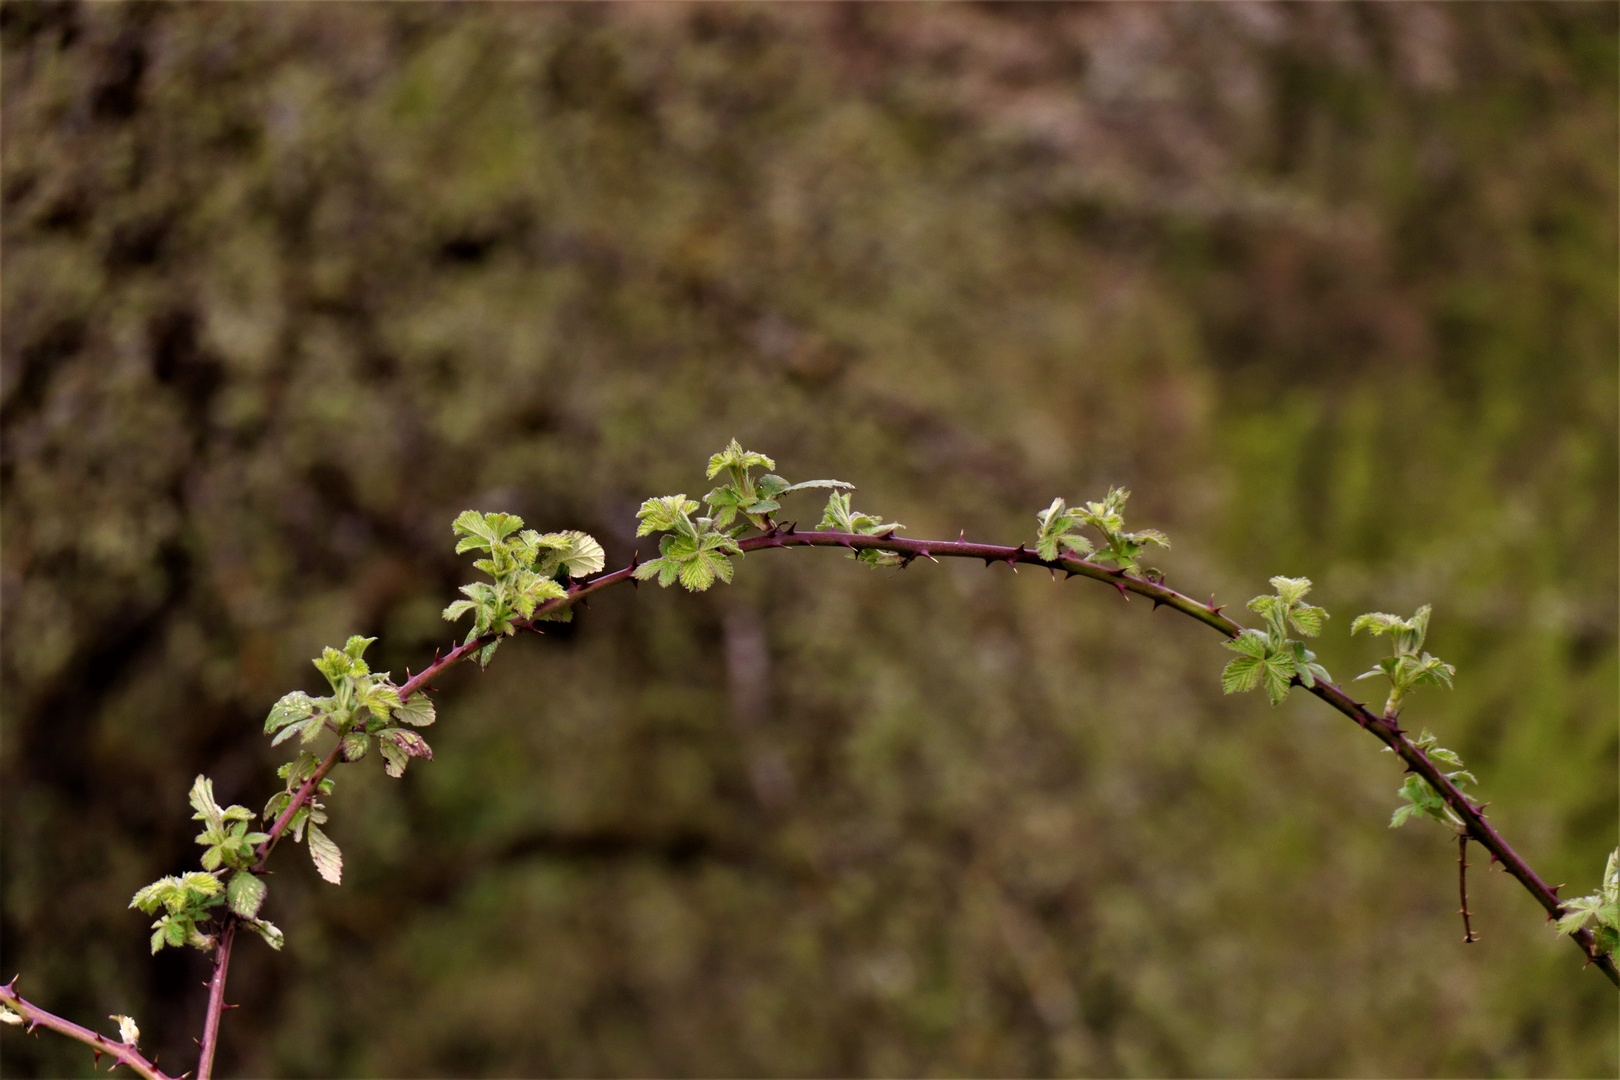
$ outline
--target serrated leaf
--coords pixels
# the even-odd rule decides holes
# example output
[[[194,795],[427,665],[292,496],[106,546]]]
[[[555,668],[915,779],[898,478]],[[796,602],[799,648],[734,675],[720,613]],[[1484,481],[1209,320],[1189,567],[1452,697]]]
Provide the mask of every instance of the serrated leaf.
[[[344,647],[343,652],[354,660],[359,661],[368,647],[378,639],[374,637],[363,637],[355,634],[349,638]]]
[[[394,708],[394,717],[401,722],[417,727],[431,726],[436,721],[436,710],[424,692],[418,692]]]
[[[318,826],[312,823],[308,827],[308,839],[307,843],[312,859],[320,876],[332,884],[339,884],[341,880],[343,861],[340,849]]]
[[[680,564],[678,572],[679,580],[683,587],[693,592],[704,591],[712,585],[715,575],[715,569],[702,557],[696,557]]]
[[[1312,584],[1311,580],[1307,578],[1292,578],[1281,576],[1276,576],[1269,579],[1270,583],[1280,600],[1285,604],[1291,605],[1297,603],[1310,591]]]
[[[1265,656],[1269,647],[1266,637],[1258,632],[1251,629],[1244,629],[1239,635],[1222,643],[1224,647],[1250,657],[1261,658]]]
[[[266,895],[267,887],[263,880],[246,869],[238,871],[231,877],[227,891],[227,899],[231,910],[240,917],[247,919],[256,917]]]
[[[698,508],[697,501],[687,499],[683,493],[672,496],[650,498],[644,501],[636,516],[642,521],[637,530],[637,536],[674,530],[685,517]]]
[[[254,931],[273,949],[279,951],[284,945],[284,935],[273,923],[255,918],[244,920],[244,924]]]
[[[741,472],[753,467],[776,468],[775,463],[771,458],[756,452],[743,450],[737,440],[733,438],[725,449],[710,457],[706,478],[712,478],[722,470],[728,468],[734,468]]]
[[[1291,658],[1279,655],[1272,655],[1260,661],[1262,667],[1261,678],[1270,700],[1273,705],[1279,704],[1286,698],[1291,686],[1294,670]]]
[[[769,496],[787,493],[798,490],[817,488],[829,488],[855,490],[855,485],[843,481],[828,479],[822,479],[798,482],[783,488],[776,492],[768,491],[765,486],[765,480],[770,479],[778,480],[782,478],[766,476],[761,478],[759,488]]]
[[[1324,609],[1310,605],[1299,605],[1289,610],[1288,619],[1295,630],[1309,637],[1318,636],[1328,615]]]
[[[189,801],[194,810],[193,820],[205,821],[212,829],[220,829],[223,825],[223,812],[214,797],[211,779],[199,773],[188,796]]]
[[[305,692],[296,691],[283,696],[274,704],[265,722],[264,733],[271,734],[290,723],[307,718],[315,709],[314,700]]]
[[[399,746],[386,740],[380,743],[379,748],[385,762],[385,771],[389,776],[397,779],[403,776],[409,761],[409,755]]]
[[[342,741],[344,761],[351,762],[358,761],[365,756],[370,746],[370,736],[360,732],[350,732],[343,737]]]
[[[1258,657],[1242,656],[1229,661],[1223,670],[1221,677],[1223,692],[1228,694],[1249,691],[1258,686],[1261,678],[1262,664]]]

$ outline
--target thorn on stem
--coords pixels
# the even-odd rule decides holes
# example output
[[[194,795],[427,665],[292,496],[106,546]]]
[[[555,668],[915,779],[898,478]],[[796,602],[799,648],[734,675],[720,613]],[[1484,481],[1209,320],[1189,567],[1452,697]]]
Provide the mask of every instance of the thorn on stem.
[[[886,541],[892,539],[895,531],[892,527],[885,532],[875,538],[881,541]]]
[[[1112,583],[1118,590],[1121,596],[1128,602],[1129,600],[1129,596],[1125,584],[1119,581],[1116,581]]]
[[[1163,606],[1166,602],[1161,598],[1157,596],[1153,596],[1153,606],[1152,610],[1156,611],[1159,606]]]
[[[795,534],[796,530],[796,521],[788,524],[784,531],[785,535],[791,536]]]
[[[1066,575],[1065,580],[1077,575],[1077,571],[1070,569],[1065,568]]]

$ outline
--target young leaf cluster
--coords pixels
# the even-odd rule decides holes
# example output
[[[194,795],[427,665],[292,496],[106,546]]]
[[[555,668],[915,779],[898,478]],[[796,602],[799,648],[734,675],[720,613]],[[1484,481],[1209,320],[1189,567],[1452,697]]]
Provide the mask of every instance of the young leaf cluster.
[[[333,732],[342,743],[345,761],[359,761],[376,741],[390,776],[401,777],[411,757],[432,758],[431,748],[418,733],[399,726],[426,727],[437,719],[432,704],[422,692],[403,702],[388,672],[373,673],[362,655],[375,638],[350,637],[342,651],[329,647],[313,663],[327,680],[333,692],[328,696],[315,699],[300,691],[283,696],[272,709],[265,723],[265,733],[275,735],[272,746],[298,735],[305,746],[326,730]],[[287,796],[297,788],[293,783]]]
[[[793,491],[810,488],[853,488],[851,484],[841,481],[824,479],[792,483],[773,473],[768,473],[755,480],[751,474],[753,468],[775,469],[775,461],[763,454],[744,450],[734,437],[726,448],[710,457],[706,476],[710,479],[723,474],[725,481],[703,497],[709,506],[715,528],[736,537],[743,529],[732,530],[732,522],[740,514],[747,523],[762,531],[769,529],[771,516],[780,508],[780,497]]]
[[[1266,632],[1248,629],[1223,644],[1240,655],[1228,663],[1222,673],[1222,685],[1224,693],[1245,692],[1263,685],[1272,704],[1279,704],[1287,695],[1295,678],[1308,688],[1314,686],[1316,680],[1331,681],[1331,677],[1304,644],[1287,636],[1290,628],[1307,637],[1317,637],[1328,616],[1324,609],[1302,602],[1312,585],[1309,579],[1277,576],[1269,580],[1276,594],[1256,596],[1247,604],[1248,609],[1264,615]]]
[[[154,953],[165,946],[191,945],[205,950],[213,948],[215,938],[199,926],[215,916],[212,909],[224,904],[275,948],[281,948],[282,933],[270,923],[257,918],[268,888],[250,869],[256,861],[256,846],[269,838],[267,833],[248,831],[254,812],[239,805],[221,807],[215,798],[211,779],[199,774],[188,797],[195,812],[193,818],[203,823],[203,830],[195,839],[205,849],[200,861],[204,872],[192,872],[179,877],[164,877],[138,891],[129,906],[155,915],[161,907],[164,913],[152,926],[151,948]],[[221,880],[231,870],[228,882]]]
[[[1571,899],[1565,902],[1567,912],[1556,921],[1559,934],[1572,935],[1584,928],[1591,928],[1596,951],[1601,954],[1612,954],[1620,943],[1620,848],[1608,857],[1600,891],[1591,895]]]
[[[188,944],[206,951],[213,947],[215,938],[199,930],[199,925],[213,917],[210,909],[225,903],[225,887],[214,874],[195,871],[179,876],[166,876],[144,887],[135,893],[129,906],[151,916],[161,909],[165,912],[152,926],[151,949],[154,954],[165,946],[179,947]]]
[[[1459,831],[1464,828],[1464,823],[1446,803],[1437,790],[1425,779],[1416,775],[1408,775],[1398,793],[1407,803],[1396,809],[1389,824],[1391,828],[1399,827],[1412,817],[1423,815]],[[1443,767],[1450,766],[1452,771],[1442,771],[1442,775],[1459,787],[1465,783],[1478,784],[1477,780],[1455,752],[1437,745],[1437,737],[1425,729],[1413,745],[1425,752],[1428,758]],[[1384,752],[1394,752],[1387,746]]]
[[[656,579],[662,588],[678,582],[690,592],[706,591],[717,579],[730,583],[734,570],[729,556],[743,554],[734,539],[718,527],[712,517],[691,517],[700,505],[683,494],[646,499],[638,512],[637,537],[661,531],[659,557],[637,567],[633,576],[638,580]]]
[[[1089,502],[1083,507],[1068,507],[1063,499],[1057,497],[1046,510],[1036,514],[1039,525],[1036,549],[1041,558],[1049,561],[1058,558],[1060,549],[1098,564],[1112,562],[1121,572],[1140,574],[1140,556],[1148,545],[1170,548],[1167,537],[1157,530],[1125,531],[1122,511],[1130,494],[1129,490],[1111,487],[1102,502]],[[1103,536],[1104,546],[1100,549],[1077,531],[1082,526],[1090,526]]]
[[[906,527],[896,522],[884,522],[880,517],[851,511],[851,497],[847,492],[835,491],[830,495],[817,529],[873,536],[884,535]],[[857,559],[872,567],[900,565],[904,560],[898,553],[874,549],[864,549],[850,553],[848,557]]]
[[[1451,688],[1455,670],[1453,666],[1423,651],[1422,647],[1428,627],[1431,609],[1429,605],[1422,605],[1409,620],[1381,612],[1364,613],[1352,622],[1352,634],[1365,629],[1375,636],[1388,635],[1392,640],[1394,654],[1380,661],[1376,667],[1358,676],[1358,680],[1381,675],[1389,679],[1392,689],[1383,712],[1390,717],[1397,716],[1405,693],[1418,686],[1429,685]]]
[[[835,480],[816,480],[792,483],[771,472],[756,478],[751,474],[754,468],[775,469],[775,462],[765,455],[743,449],[736,439],[709,459],[707,478],[721,477],[723,482],[703,497],[711,515],[693,517],[701,504],[681,494],[646,499],[638,512],[637,537],[661,532],[659,557],[638,566],[633,575],[638,581],[655,579],[664,588],[678,581],[687,591],[705,591],[716,579],[729,583],[734,573],[731,557],[743,554],[735,539],[751,526],[764,531],[772,527],[772,516],[780,507],[780,498],[793,491],[809,488],[851,488],[850,484]]]
[[[566,580],[594,574],[604,566],[604,551],[595,539],[580,531],[545,534],[522,529],[523,520],[515,515],[467,510],[457,517],[451,526],[458,538],[457,554],[480,549],[488,556],[474,562],[475,568],[491,576],[493,583],[471,583],[460,588],[466,598],[452,603],[442,612],[445,619],[452,622],[471,612],[476,618],[464,641],[469,642],[489,634],[508,635],[516,633],[519,621],[533,620],[536,608],[548,600],[566,598]],[[540,615],[542,621],[569,621],[572,612],[562,609]],[[478,651],[480,665],[487,665],[499,643],[497,639]]]

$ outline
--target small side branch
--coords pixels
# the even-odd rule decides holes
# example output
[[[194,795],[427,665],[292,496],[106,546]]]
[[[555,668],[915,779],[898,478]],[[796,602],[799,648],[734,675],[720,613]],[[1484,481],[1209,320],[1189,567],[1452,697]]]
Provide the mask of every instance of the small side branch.
[[[132,1045],[114,1041],[98,1033],[59,1017],[21,998],[16,992],[14,980],[0,987],[0,1002],[20,1015],[31,1031],[38,1027],[46,1027],[83,1043],[92,1049],[98,1057],[105,1055],[115,1057],[116,1063],[126,1065],[137,1074],[150,1080],[175,1080],[162,1072]]]
[[[1458,836],[1459,856],[1458,854],[1460,906],[1459,912],[1462,917],[1465,930],[1464,943],[1472,943],[1479,939],[1471,930],[1470,920],[1471,914],[1468,909],[1466,890],[1466,870],[1469,865],[1466,861],[1466,848],[1468,841],[1467,833],[1463,833]]]

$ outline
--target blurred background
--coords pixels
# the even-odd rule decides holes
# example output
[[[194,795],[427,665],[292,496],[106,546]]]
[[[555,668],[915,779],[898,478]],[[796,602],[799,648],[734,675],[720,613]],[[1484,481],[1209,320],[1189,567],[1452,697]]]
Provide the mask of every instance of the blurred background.
[[[1465,756],[1501,830],[1567,896],[1593,890],[1617,835],[1616,6],[1612,4],[694,5],[4,3],[3,35],[3,972],[43,1006],[84,1023],[131,1012],[166,1069],[193,1068],[209,961],[195,950],[150,956],[134,889],[197,864],[186,788],[205,770],[223,799],[258,807],[279,784],[261,720],[280,694],[322,686],[308,659],[354,632],[378,636],[375,666],[401,673],[459,636],[438,614],[472,572],[448,528],[460,509],[513,510],[539,529],[587,529],[622,566],[643,497],[706,491],[704,461],[734,435],[793,479],[836,476],[910,536],[1033,542],[1037,509],[1131,487],[1130,522],[1169,532],[1168,582],[1239,608],[1275,574],[1310,576],[1332,617],[1319,653],[1341,681],[1369,668],[1383,644],[1347,634],[1355,613],[1435,605],[1430,647],[1459,668],[1455,692],[1419,692],[1405,716]],[[279,955],[248,939],[234,956],[220,1068],[233,1076],[537,1076],[1614,1076],[1616,994],[1476,847],[1469,894],[1481,943],[1462,946],[1454,842],[1432,822],[1388,830],[1402,772],[1374,741],[1313,699],[1222,698],[1216,635],[1091,583],[968,563],[876,572],[825,551],[749,555],[729,588],[604,592],[579,619],[442,679],[434,760],[389,781],[375,756],[338,772],[331,832],[348,859],[343,887],[323,884],[298,848],[278,854],[267,913],[289,936]],[[1,1031],[7,1076],[91,1075],[79,1044]],[[813,527],[823,500],[804,492],[783,514]]]

